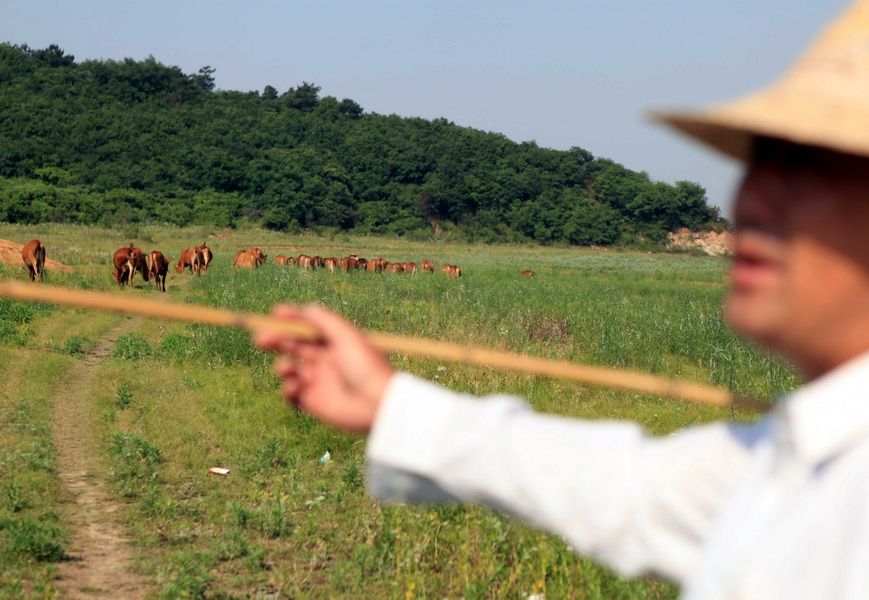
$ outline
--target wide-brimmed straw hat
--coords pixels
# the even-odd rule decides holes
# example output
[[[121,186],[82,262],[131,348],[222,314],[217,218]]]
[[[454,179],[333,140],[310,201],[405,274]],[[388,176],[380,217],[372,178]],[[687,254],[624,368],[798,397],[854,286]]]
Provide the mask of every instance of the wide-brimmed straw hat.
[[[859,0],[825,31],[818,38],[788,72],[770,87],[737,100],[695,112],[652,112],[652,118],[672,126],[682,132],[731,156],[744,161],[750,157],[752,142],[756,137],[767,137],[869,157],[869,0]]]

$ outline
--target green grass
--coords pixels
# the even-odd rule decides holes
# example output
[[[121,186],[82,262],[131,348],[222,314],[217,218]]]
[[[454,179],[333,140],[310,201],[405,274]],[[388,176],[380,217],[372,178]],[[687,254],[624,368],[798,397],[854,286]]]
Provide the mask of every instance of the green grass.
[[[625,581],[606,569],[574,555],[560,540],[475,506],[401,507],[379,505],[364,494],[364,439],[333,430],[281,404],[268,356],[253,349],[243,332],[145,321],[135,332],[118,340],[111,357],[99,367],[100,392],[94,395],[103,443],[103,474],[124,504],[142,569],[155,581],[159,596],[249,596],[429,598],[521,598],[540,591],[553,598],[673,598],[675,588],[652,579]],[[131,241],[176,257],[179,249],[207,239],[217,255],[210,273],[200,278],[170,273],[167,297],[262,313],[278,302],[320,303],[340,312],[364,328],[418,335],[722,384],[744,394],[768,399],[797,385],[790,369],[735,337],[721,321],[726,263],[718,258],[520,246],[468,246],[343,237],[284,236],[250,229],[232,232],[141,227],[138,232],[57,226],[34,228],[0,226],[0,239],[42,238],[53,257],[77,267],[75,272],[49,274],[51,282],[98,289],[112,289],[107,254]],[[730,417],[730,412],[652,397],[394,355],[393,364],[464,392],[518,394],[542,411],[587,419],[635,419],[656,435],[685,426]],[[254,272],[231,270],[232,252],[257,243],[269,253],[378,256],[419,261],[423,256],[462,265],[465,275],[455,282],[441,276],[309,273],[270,264]],[[81,322],[72,332],[39,315],[15,327],[31,328],[22,343],[17,334],[0,342],[61,349],[72,357],[99,337],[99,326]],[[121,294],[155,296],[154,288],[142,284]],[[214,465],[231,469],[227,478],[207,473]],[[20,488],[8,488],[11,505],[20,503]],[[525,280],[517,274],[528,267],[538,276]],[[333,460],[323,465],[318,459],[328,450]],[[54,353],[55,360],[75,359]]]
[[[50,596],[53,590],[52,579],[56,563],[62,558],[67,539],[66,532],[62,529],[57,509],[61,501],[60,485],[56,478],[51,433],[51,406],[49,401],[58,378],[69,364],[70,359],[59,355],[43,355],[30,351],[0,346],[0,361],[4,366],[4,374],[0,383],[0,550],[0,597]]]

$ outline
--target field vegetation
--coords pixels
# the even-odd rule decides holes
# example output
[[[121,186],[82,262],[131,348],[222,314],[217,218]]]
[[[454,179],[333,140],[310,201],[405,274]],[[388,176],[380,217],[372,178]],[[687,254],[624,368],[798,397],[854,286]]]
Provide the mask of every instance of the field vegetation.
[[[119,503],[137,556],[136,568],[150,580],[156,597],[525,598],[534,593],[550,598],[673,598],[677,590],[655,579],[625,580],[574,553],[561,540],[476,506],[405,507],[375,503],[364,492],[364,439],[328,428],[280,403],[270,357],[253,349],[243,332],[143,320],[116,341],[106,359],[94,364],[93,387],[82,397],[93,405],[94,464]],[[770,399],[797,384],[790,369],[734,337],[720,319],[726,264],[721,258],[516,245],[490,246],[402,241],[371,237],[292,235],[256,229],[220,230],[131,226],[109,229],[64,225],[46,226],[0,225],[0,238],[22,241],[39,236],[52,258],[76,267],[71,273],[48,273],[48,283],[95,289],[112,289],[110,258],[114,250],[131,242],[176,258],[181,248],[207,241],[215,252],[215,262],[205,277],[170,274],[165,296],[143,282],[122,293],[264,312],[278,302],[321,302],[365,328],[437,338],[716,383],[748,395]],[[52,463],[51,406],[63,392],[63,371],[95,348],[107,328],[124,317],[91,315],[78,311],[0,301],[0,359],[12,361],[0,381],[0,543],[11,549],[0,552],[0,594],[51,595],[52,575],[71,532],[60,517],[65,499]],[[753,416],[635,394],[393,355],[395,366],[474,394],[509,393],[524,397],[539,411],[592,419],[634,419],[656,435],[718,419],[749,419]],[[418,261],[423,257],[462,265],[463,277],[454,281],[440,275],[305,272],[271,264],[276,253],[336,256],[357,252],[362,256]],[[256,243],[265,249],[270,261],[257,271],[232,271],[233,251]],[[0,277],[25,277],[16,267],[0,267]],[[226,478],[207,473],[214,466],[231,469]],[[30,378],[21,373],[29,363],[39,367]],[[520,278],[523,269],[534,269],[536,277]]]

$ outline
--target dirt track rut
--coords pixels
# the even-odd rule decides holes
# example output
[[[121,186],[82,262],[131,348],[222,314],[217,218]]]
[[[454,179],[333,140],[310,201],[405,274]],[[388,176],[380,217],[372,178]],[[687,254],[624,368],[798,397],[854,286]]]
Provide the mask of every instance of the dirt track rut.
[[[131,332],[139,323],[139,319],[123,319],[104,336],[96,347],[66,373],[60,383],[54,403],[53,436],[59,477],[71,499],[64,511],[64,518],[70,534],[70,543],[67,549],[68,560],[61,563],[58,570],[57,587],[62,598],[115,598],[136,599],[146,597],[149,588],[147,580],[132,570],[133,554],[124,528],[120,521],[121,505],[113,500],[99,474],[99,440],[94,426],[99,417],[92,399],[96,367],[110,355],[117,339]]]

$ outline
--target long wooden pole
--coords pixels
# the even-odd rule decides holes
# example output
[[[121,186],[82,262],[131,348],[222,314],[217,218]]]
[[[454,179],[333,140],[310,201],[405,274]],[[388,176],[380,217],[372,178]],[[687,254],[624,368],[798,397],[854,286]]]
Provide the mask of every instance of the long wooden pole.
[[[379,349],[447,361],[541,375],[594,385],[635,391],[720,407],[733,407],[753,411],[762,411],[769,408],[756,401],[735,396],[726,389],[635,372],[580,364],[421,338],[376,332],[366,332],[367,339]],[[198,305],[173,303],[131,296],[79,290],[7,280],[0,283],[0,295],[18,300],[34,301],[171,320],[243,329],[253,333],[265,329],[279,332],[298,339],[316,341],[318,335],[315,329],[303,322],[280,320],[254,313],[236,312]]]

